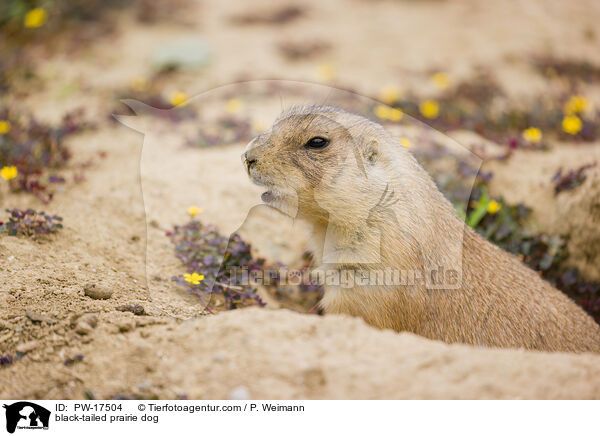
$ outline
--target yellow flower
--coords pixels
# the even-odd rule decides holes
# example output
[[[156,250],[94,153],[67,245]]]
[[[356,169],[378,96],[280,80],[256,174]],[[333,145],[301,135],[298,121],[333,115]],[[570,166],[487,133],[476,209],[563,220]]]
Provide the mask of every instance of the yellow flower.
[[[391,108],[389,114],[389,118],[390,120],[395,122],[399,121],[403,118],[404,114],[403,111],[397,108]]]
[[[184,280],[193,285],[198,285],[203,279],[204,281],[204,276],[203,274],[199,274],[194,272],[193,274],[184,274]]]
[[[492,215],[498,212],[501,208],[502,207],[501,204],[494,200],[491,200],[488,204],[487,208],[487,212]]]
[[[412,148],[412,142],[409,138],[405,137],[401,137],[400,139],[400,143],[404,148],[408,149]]]
[[[5,134],[9,132],[11,128],[11,124],[10,121],[6,120],[0,120],[0,134]]]
[[[450,83],[449,79],[447,74],[442,72],[437,72],[431,76],[431,80],[435,87],[441,90],[444,90],[448,88]]]
[[[47,18],[47,12],[42,8],[35,8],[29,11],[28,11],[24,18],[24,26],[27,28],[37,28],[42,26],[46,22]]]
[[[326,82],[332,81],[335,77],[336,73],[336,68],[331,64],[322,64],[317,67],[317,75],[319,79],[320,80]]]
[[[187,105],[188,96],[183,92],[174,92],[170,97],[170,103],[175,107],[183,106]]]
[[[582,122],[580,118],[575,115],[568,115],[563,118],[562,123],[562,127],[563,131],[572,135],[577,134],[581,130],[582,126]]]
[[[420,103],[419,107],[421,114],[427,118],[432,119],[436,118],[439,113],[439,103],[434,100],[427,100]]]
[[[387,104],[391,104],[397,101],[401,97],[401,93],[398,87],[394,85],[387,85],[381,90],[380,97],[381,101]]]
[[[140,76],[133,79],[130,84],[131,88],[135,90],[136,91],[141,92],[146,90],[148,86],[148,79],[142,76]]]
[[[391,108],[387,106],[383,105],[377,105],[374,110],[375,115],[379,118],[396,122],[401,120],[403,118],[404,114],[402,110],[395,108]]]
[[[0,171],[0,176],[6,180],[8,181],[14,178],[18,175],[18,171],[16,167],[14,166],[4,166]]]
[[[570,98],[565,104],[563,110],[566,115],[573,115],[585,111],[588,106],[588,102],[586,98],[580,95],[575,95]]]
[[[236,98],[231,98],[233,99],[229,99],[226,103],[226,111],[231,114],[233,114],[237,113],[241,110],[242,104],[241,100]]]
[[[542,133],[540,129],[535,127],[529,127],[522,132],[522,136],[527,142],[534,143],[538,143],[541,141],[542,137]]]
[[[379,105],[375,107],[374,112],[377,117],[383,119],[388,119],[389,117],[389,107],[384,105]]]
[[[202,209],[201,209],[196,206],[191,206],[187,209],[187,213],[192,217],[203,212]]]

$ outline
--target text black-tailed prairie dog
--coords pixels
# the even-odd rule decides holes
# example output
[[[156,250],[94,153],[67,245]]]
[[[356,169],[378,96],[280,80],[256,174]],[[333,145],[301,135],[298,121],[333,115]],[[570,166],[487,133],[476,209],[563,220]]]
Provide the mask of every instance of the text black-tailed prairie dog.
[[[371,272],[407,271],[419,278],[428,277],[431,271],[442,269],[442,286],[433,287],[425,280],[397,283],[357,280],[348,288],[326,282],[322,306],[327,313],[345,313],[361,317],[374,326],[412,332],[433,339],[487,346],[510,347],[549,351],[600,352],[600,326],[577,305],[513,256],[490,243],[466,226],[423,168],[382,126],[363,117],[329,106],[297,106],[283,113],[270,129],[252,140],[242,157],[251,179],[266,189],[261,198],[265,203],[293,217],[308,221],[312,226],[312,246],[317,271],[346,273],[360,270],[363,278]]]

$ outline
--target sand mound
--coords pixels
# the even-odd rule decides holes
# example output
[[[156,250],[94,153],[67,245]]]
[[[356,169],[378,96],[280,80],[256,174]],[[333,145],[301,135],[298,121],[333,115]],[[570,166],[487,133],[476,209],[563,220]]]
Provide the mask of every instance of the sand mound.
[[[99,335],[93,344],[84,345],[81,351],[85,356],[82,362],[66,369],[60,362],[47,374],[40,373],[32,363],[27,372],[5,371],[0,397],[45,397],[50,393],[55,397],[83,397],[86,389],[100,399],[116,395],[168,398],[183,396],[190,398],[227,398],[241,395],[256,399],[317,398],[359,399],[382,398],[600,398],[600,356],[538,353],[512,350],[478,349],[460,345],[448,345],[411,335],[376,330],[358,319],[340,316],[301,315],[290,311],[250,308],[178,323],[173,322],[152,328],[140,325],[129,332]],[[44,389],[39,388],[38,380],[50,376],[51,384]]]

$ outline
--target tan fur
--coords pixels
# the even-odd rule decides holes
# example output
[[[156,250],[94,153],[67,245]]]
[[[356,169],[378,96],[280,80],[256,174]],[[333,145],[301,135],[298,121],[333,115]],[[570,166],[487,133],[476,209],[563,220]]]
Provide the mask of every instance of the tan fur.
[[[331,107],[295,107],[281,115],[271,129],[253,140],[243,156],[252,180],[269,190],[268,204],[291,216],[306,220],[313,225],[312,244],[318,269],[381,271],[386,268],[425,272],[439,265],[461,273],[457,288],[432,289],[421,282],[406,285],[356,284],[348,290],[336,285],[326,287],[322,305],[327,313],[345,313],[358,316],[376,327],[412,332],[432,339],[486,346],[513,347],[547,351],[600,352],[600,326],[572,301],[515,258],[482,238],[462,222],[426,172],[380,125],[362,117]],[[304,146],[315,135],[329,139],[329,146],[321,150],[311,150]]]

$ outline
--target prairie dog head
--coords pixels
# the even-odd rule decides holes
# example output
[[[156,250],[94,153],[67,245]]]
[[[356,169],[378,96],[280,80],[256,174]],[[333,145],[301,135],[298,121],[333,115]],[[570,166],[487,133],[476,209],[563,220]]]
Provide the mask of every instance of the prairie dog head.
[[[387,184],[386,167],[390,157],[388,150],[393,144],[393,140],[381,126],[362,117],[333,107],[323,106],[293,107],[281,115],[269,130],[259,135],[250,142],[241,157],[252,181],[266,189],[261,198],[266,204],[279,210],[292,217],[304,218],[314,221],[348,220],[348,209],[352,209],[352,218],[364,221],[373,205],[377,203]]]

